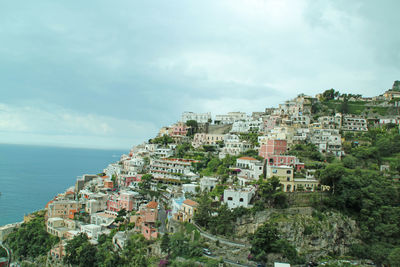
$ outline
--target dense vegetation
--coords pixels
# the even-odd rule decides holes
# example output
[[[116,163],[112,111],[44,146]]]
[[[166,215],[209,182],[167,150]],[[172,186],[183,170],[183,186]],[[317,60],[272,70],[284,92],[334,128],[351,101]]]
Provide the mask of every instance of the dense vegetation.
[[[9,256],[7,255],[7,251],[2,247],[0,247],[0,258],[5,257]]]
[[[148,243],[141,234],[135,234],[131,236],[123,250],[118,253],[112,243],[112,234],[108,236],[103,235],[98,239],[99,243],[97,246],[90,244],[88,237],[82,233],[81,234],[68,241],[66,247],[66,255],[63,260],[65,264],[70,264],[74,266],[90,267],[91,266],[133,266],[137,267],[142,266],[149,266],[152,261],[152,259],[147,256],[147,249]]]
[[[42,255],[46,255],[49,250],[59,241],[59,238],[51,235],[46,232],[44,221],[44,212],[37,212],[32,220],[26,223],[23,223],[21,227],[20,227],[9,235],[6,240],[6,243],[13,253],[13,256],[19,259],[33,259],[37,257]]]
[[[250,258],[254,259],[261,262],[268,263],[268,253],[280,253],[292,264],[299,264],[304,263],[305,259],[299,256],[295,248],[286,240],[279,238],[279,231],[276,225],[266,222],[256,230],[256,231],[250,238],[252,247],[251,248],[251,253]]]
[[[363,258],[371,258],[377,263],[388,263],[388,255],[400,248],[400,199],[399,184],[395,178],[399,176],[398,164],[399,160],[398,155],[400,151],[400,136],[397,129],[373,129],[363,135],[370,141],[359,145],[352,144],[346,157],[340,162],[336,162],[327,166],[319,172],[319,177],[322,183],[331,186],[331,196],[325,201],[326,207],[337,209],[356,218],[360,229],[360,237],[364,243],[353,245],[351,254]],[[389,163],[390,169],[386,172],[381,172],[378,167],[384,163]]]
[[[239,207],[234,209],[229,209],[227,205],[217,201],[213,202],[212,197],[221,197],[224,189],[224,186],[218,186],[211,192],[205,192],[196,199],[199,204],[197,212],[194,217],[195,222],[200,226],[205,228],[213,234],[222,235],[230,235],[234,230],[234,224],[237,218],[247,214],[253,213],[268,208],[285,208],[288,206],[287,197],[282,191],[278,178],[274,177],[267,180],[261,178],[255,183],[259,189],[253,200],[254,205],[252,209],[248,209],[243,207]]]

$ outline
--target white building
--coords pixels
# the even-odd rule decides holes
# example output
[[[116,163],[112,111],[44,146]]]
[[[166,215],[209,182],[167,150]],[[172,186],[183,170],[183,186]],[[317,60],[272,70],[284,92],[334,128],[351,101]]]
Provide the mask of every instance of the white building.
[[[254,158],[250,157],[242,157],[237,159],[236,167],[240,168],[240,173],[238,174],[238,178],[242,178],[240,177],[247,179],[241,181],[241,185],[245,185],[245,183],[252,180],[256,180],[262,175],[264,170],[264,166],[262,162]]]
[[[174,150],[170,148],[163,148],[159,147],[161,148],[157,148],[154,154],[156,156],[160,158],[166,158],[170,157],[174,155]]]
[[[98,200],[94,199],[91,199],[86,202],[85,210],[88,214],[92,214],[106,209],[107,205],[107,201]]]
[[[103,171],[106,175],[106,176],[111,177],[114,175],[118,175],[121,174],[122,168],[122,166],[116,163],[111,163],[113,164],[109,164]]]
[[[196,194],[196,188],[200,186],[199,185],[191,183],[192,184],[183,184],[182,186],[182,190],[184,194],[187,193]]]
[[[311,133],[311,137],[310,139],[311,143],[315,144],[320,152],[323,153],[331,153],[338,157],[339,157],[343,154],[341,141],[341,137],[339,133],[339,130],[335,129],[313,129]]]
[[[365,118],[359,117],[352,115],[344,115],[343,117],[342,130],[349,131],[368,131],[367,122]]]
[[[193,148],[197,148],[203,145],[216,145],[220,142],[224,141],[225,137],[225,135],[223,134],[212,134],[200,133],[196,133],[194,136],[192,143]]]
[[[92,239],[96,239],[97,241],[98,236],[101,231],[101,226],[93,224],[90,224],[86,225],[81,225],[81,232],[86,233],[89,238]]]
[[[129,158],[123,161],[123,170],[127,173],[137,173],[142,171],[145,164],[144,160],[143,158],[139,156],[134,156],[136,157]]]
[[[251,120],[251,119],[243,121],[235,121],[232,126],[231,133],[240,133],[257,132],[264,128],[262,119],[261,118],[257,120]]]
[[[91,224],[106,227],[113,223],[115,218],[117,217],[117,213],[109,211],[105,211],[107,212],[103,212],[92,214],[91,217]]]
[[[51,218],[49,218],[47,222],[47,226],[46,229],[49,234],[62,238],[64,235],[69,229],[67,228],[63,218],[55,217]]]
[[[304,141],[308,139],[310,135],[310,129],[306,128],[297,128],[294,133],[292,137],[292,140],[295,141]]]
[[[163,158],[161,159],[151,159],[150,169],[150,173],[157,179],[166,180],[164,179],[175,180],[180,180],[185,178],[190,179],[194,179],[198,176],[192,172],[192,164],[199,161],[185,159],[173,158]]]
[[[236,189],[225,189],[224,192],[224,203],[226,203],[230,209],[233,209],[241,206],[246,208],[249,207],[250,202],[253,197],[255,194],[255,189],[251,187],[252,188],[246,188],[240,189],[234,190]]]
[[[310,124],[311,120],[310,116],[306,115],[296,114],[294,115],[292,115],[291,118],[293,124],[297,124],[299,125],[306,126]]]
[[[323,116],[318,118],[318,122],[319,122],[322,128],[327,129],[338,129],[341,127],[342,123],[342,117],[341,113],[336,113],[335,116]]]
[[[226,135],[225,140],[225,145],[220,154],[220,158],[224,158],[227,154],[236,156],[252,148],[252,145],[246,141],[241,141],[239,137],[236,135]]]
[[[206,191],[210,192],[214,189],[218,182],[218,179],[213,177],[204,177],[200,179],[200,187],[201,191],[203,191],[208,190]]]
[[[215,122],[215,124],[232,124],[237,121],[244,120],[248,120],[249,118],[245,112],[228,112],[228,114],[224,115],[216,115]]]
[[[128,233],[124,231],[118,231],[113,237],[112,242],[115,248],[118,249],[123,249],[126,244],[127,244],[128,240]]]
[[[206,113],[197,113],[189,112],[185,112],[182,114],[181,121],[182,122],[186,123],[187,121],[192,120],[196,121],[199,123],[205,123],[209,122],[212,118],[211,119],[211,114],[210,112]]]

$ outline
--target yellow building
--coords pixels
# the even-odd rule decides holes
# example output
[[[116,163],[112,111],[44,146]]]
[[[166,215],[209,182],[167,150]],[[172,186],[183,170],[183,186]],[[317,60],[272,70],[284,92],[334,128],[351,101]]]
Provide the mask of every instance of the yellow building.
[[[192,200],[188,199],[186,199],[182,204],[178,213],[174,214],[174,219],[179,221],[192,223],[193,217],[197,210],[198,204],[198,203]]]
[[[267,170],[266,175],[267,173],[267,178],[270,178],[274,176],[278,177],[281,184],[282,184],[283,188],[282,188],[284,192],[293,192],[295,189],[295,185],[293,175],[294,171],[292,167],[288,166],[267,166]]]

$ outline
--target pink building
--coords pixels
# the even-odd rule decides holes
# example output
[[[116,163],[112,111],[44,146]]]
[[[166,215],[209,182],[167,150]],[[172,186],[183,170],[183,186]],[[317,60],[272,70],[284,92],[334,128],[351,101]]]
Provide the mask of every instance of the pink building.
[[[305,167],[304,164],[305,163],[300,163],[296,156],[284,155],[268,155],[266,158],[267,164],[270,166],[288,166],[296,168],[297,171],[299,171]]]
[[[130,176],[118,176],[118,178],[119,186],[126,187],[130,186],[131,184],[135,184],[137,182],[141,182],[141,177],[144,175],[140,174],[136,174],[138,175]]]
[[[120,210],[119,202],[118,197],[118,195],[111,195],[107,201],[107,210],[117,212]]]
[[[140,231],[147,240],[154,239],[158,237],[158,232],[156,227],[156,223],[158,216],[158,203],[154,201],[150,201],[140,212],[140,215],[136,222],[136,227],[135,225],[136,230]]]
[[[269,156],[272,155],[282,155],[286,153],[287,149],[287,141],[285,140],[267,140],[266,143],[265,143],[260,146],[259,155],[265,159]]]
[[[132,211],[136,203],[135,198],[135,193],[133,192],[122,192],[117,194],[109,196],[109,198],[107,201],[107,210],[115,212],[121,211],[119,210],[124,209],[127,211]]]
[[[267,155],[266,159],[268,165],[277,166],[289,166],[293,167],[296,163],[297,159],[295,156],[283,155]]]
[[[127,211],[132,211],[135,203],[135,194],[132,192],[121,192],[119,199],[119,203],[120,209],[124,209]]]
[[[181,122],[178,122],[172,126],[172,136],[186,136],[187,134],[188,128],[185,123]]]

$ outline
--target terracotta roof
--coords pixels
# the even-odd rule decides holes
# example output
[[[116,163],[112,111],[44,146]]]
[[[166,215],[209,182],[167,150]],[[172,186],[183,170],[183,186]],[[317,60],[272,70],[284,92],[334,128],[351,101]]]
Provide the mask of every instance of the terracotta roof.
[[[49,204],[53,203],[55,201],[52,200],[50,201],[46,204],[45,208],[48,208]]]
[[[252,157],[242,157],[238,159],[243,160],[258,160]]]
[[[158,203],[154,201],[149,202],[146,206],[147,208],[156,209],[158,205]]]
[[[192,200],[188,199],[186,199],[183,203],[187,205],[192,206],[194,207],[200,205],[198,203]]]

